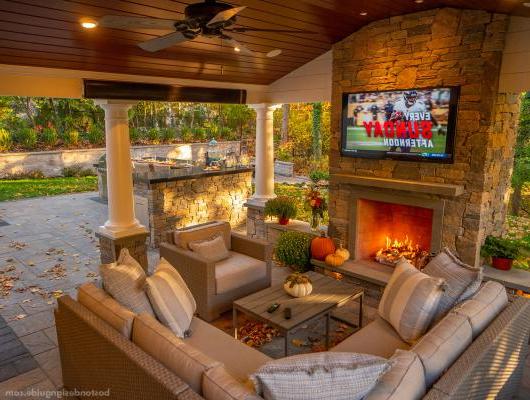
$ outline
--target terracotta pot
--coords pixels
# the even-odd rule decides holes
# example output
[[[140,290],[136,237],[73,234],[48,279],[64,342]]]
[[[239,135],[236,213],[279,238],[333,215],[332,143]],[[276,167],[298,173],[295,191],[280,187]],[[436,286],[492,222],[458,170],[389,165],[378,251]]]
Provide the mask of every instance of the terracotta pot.
[[[492,266],[497,269],[502,270],[506,270],[506,271],[511,269],[513,263],[513,259],[504,258],[498,257],[492,257]]]
[[[279,217],[278,220],[279,224],[282,225],[287,225],[289,222],[289,218],[281,217]]]

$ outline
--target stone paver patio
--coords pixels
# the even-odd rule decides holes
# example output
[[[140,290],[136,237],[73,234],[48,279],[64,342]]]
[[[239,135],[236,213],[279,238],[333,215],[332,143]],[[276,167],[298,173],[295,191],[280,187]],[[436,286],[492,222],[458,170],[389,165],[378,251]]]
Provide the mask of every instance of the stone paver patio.
[[[49,391],[62,387],[61,371],[54,324],[53,311],[56,296],[63,294],[75,294],[75,288],[86,281],[98,281],[99,254],[94,232],[106,220],[107,208],[105,204],[95,200],[96,192],[0,203],[0,220],[7,222],[0,227],[0,278],[14,277],[13,286],[5,296],[0,293],[0,354],[10,348],[25,349],[19,356],[23,358],[29,352],[33,361],[26,361],[26,369],[20,368],[23,372],[6,380],[2,378],[2,373],[8,374],[8,370],[18,361],[18,353],[5,365],[0,357],[0,398],[7,398],[4,393],[9,390],[33,390]],[[530,361],[529,357],[519,399],[530,399]],[[150,265],[154,265],[158,256],[158,251],[149,251]],[[273,276],[277,282],[285,272],[277,271]]]

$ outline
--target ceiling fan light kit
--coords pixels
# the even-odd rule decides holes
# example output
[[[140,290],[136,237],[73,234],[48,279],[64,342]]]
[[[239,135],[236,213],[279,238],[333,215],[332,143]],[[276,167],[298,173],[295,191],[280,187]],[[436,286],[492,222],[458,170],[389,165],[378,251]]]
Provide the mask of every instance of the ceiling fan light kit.
[[[219,2],[215,0],[204,0],[206,1],[187,5],[184,11],[185,20],[175,21],[153,18],[134,17],[119,15],[106,15],[99,20],[99,25],[106,28],[127,29],[143,29],[174,30],[174,32],[137,44],[145,51],[154,52],[168,48],[180,43],[195,39],[199,36],[205,36],[211,38],[219,38],[230,44],[235,52],[251,56],[265,56],[271,58],[281,54],[282,50],[274,49],[266,53],[255,52],[240,43],[226,33],[263,32],[290,33],[312,33],[298,30],[265,29],[240,27],[233,27],[236,22],[238,14],[244,10],[246,6],[234,7],[227,3]]]

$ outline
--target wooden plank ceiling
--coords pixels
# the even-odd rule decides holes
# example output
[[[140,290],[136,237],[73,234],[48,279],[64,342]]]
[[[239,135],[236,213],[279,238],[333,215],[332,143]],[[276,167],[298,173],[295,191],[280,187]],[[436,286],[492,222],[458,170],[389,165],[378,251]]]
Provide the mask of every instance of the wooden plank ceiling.
[[[530,8],[524,7],[521,0],[424,0],[422,4],[411,0],[235,0],[229,3],[235,6],[247,6],[237,19],[238,26],[275,29],[298,29],[311,32],[304,34],[291,34],[256,32],[232,34],[238,41],[254,51],[265,53],[275,48],[282,49],[282,54],[275,58],[268,58],[262,55],[254,57],[235,52],[219,39],[201,37],[156,53],[148,53],[137,47],[137,43],[168,33],[168,31],[110,29],[99,27],[90,31],[80,28],[79,19],[83,17],[97,18],[109,14],[144,16],[178,20],[183,19],[184,7],[199,0],[0,0],[0,63],[106,72],[259,84],[268,84],[330,49],[332,44],[347,36],[369,22],[387,17],[444,6],[481,9],[502,13],[530,16]],[[368,12],[365,16],[360,15],[361,11]]]

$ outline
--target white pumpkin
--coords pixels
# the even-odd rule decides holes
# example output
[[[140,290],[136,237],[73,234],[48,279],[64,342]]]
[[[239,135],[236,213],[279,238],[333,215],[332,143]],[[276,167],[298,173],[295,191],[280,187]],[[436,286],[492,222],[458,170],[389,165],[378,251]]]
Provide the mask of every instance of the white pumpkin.
[[[284,282],[284,290],[290,295],[294,297],[303,297],[309,295],[312,291],[312,284],[308,282],[306,283],[295,283],[291,288],[291,284],[290,282],[286,282],[285,284]]]

